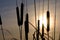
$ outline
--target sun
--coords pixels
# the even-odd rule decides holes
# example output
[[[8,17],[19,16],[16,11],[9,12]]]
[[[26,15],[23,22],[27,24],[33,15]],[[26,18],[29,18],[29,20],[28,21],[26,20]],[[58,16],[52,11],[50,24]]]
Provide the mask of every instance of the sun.
[[[42,13],[39,17],[40,22],[40,26],[41,28],[43,23],[44,25],[45,28],[47,24],[46,16],[45,13],[42,17]],[[43,18],[43,19],[42,20],[42,18]]]
[[[40,23],[40,28],[42,28],[42,24],[44,24],[44,27],[47,28],[47,20],[46,13],[44,13],[42,17],[42,13],[39,17]],[[54,22],[53,16],[50,16],[50,28],[53,28]],[[43,21],[42,19],[43,17]]]

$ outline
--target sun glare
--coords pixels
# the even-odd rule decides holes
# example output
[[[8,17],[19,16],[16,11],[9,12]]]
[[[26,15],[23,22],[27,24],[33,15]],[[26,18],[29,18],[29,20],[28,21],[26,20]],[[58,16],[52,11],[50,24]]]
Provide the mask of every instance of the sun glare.
[[[47,19],[46,14],[45,12],[42,18],[42,15],[39,16],[40,24],[40,28],[42,28],[42,24],[44,24],[44,27],[47,28]],[[54,17],[50,16],[50,28],[54,27],[53,26],[54,20],[53,22],[53,18]],[[43,20],[41,19],[43,18]]]

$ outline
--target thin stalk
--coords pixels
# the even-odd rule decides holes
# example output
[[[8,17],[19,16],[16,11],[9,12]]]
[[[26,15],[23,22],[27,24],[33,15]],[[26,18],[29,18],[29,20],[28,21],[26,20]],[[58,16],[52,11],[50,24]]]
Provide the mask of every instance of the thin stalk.
[[[5,40],[4,33],[2,25],[1,26],[2,33],[3,37],[3,40]]]
[[[54,40],[55,40],[55,32],[56,28],[55,30],[56,26],[56,0],[55,1],[55,13],[54,24]]]

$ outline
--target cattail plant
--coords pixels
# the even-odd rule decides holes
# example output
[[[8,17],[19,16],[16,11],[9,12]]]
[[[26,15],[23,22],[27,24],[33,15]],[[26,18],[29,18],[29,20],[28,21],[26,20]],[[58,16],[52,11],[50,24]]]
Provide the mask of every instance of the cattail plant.
[[[25,25],[25,32],[29,33],[27,32],[29,32],[29,25],[28,20],[29,22],[28,18],[28,14],[26,14],[26,18]]]
[[[0,25],[2,25],[1,15],[0,18]]]
[[[42,40],[45,40],[44,35],[44,24],[42,24]]]
[[[40,23],[40,20],[38,20],[38,25],[37,36],[37,40],[39,40],[39,38],[40,26],[39,27]]]
[[[47,31],[50,31],[50,14],[48,10],[47,13]]]
[[[26,40],[28,40],[28,36],[29,30],[29,25],[28,20],[29,22],[28,17],[28,12],[26,15],[25,27],[25,32]]]
[[[51,12],[47,11],[47,30],[48,40],[49,40],[49,36],[50,26],[50,13]]]
[[[23,15],[24,9],[24,5],[25,4],[21,3],[21,26],[23,23]]]
[[[2,32],[3,40],[5,40],[3,28],[2,24],[1,15],[0,17],[0,23]]]
[[[19,15],[19,7],[17,5],[16,9],[17,17],[18,22],[18,26],[22,25],[21,24],[20,18]]]

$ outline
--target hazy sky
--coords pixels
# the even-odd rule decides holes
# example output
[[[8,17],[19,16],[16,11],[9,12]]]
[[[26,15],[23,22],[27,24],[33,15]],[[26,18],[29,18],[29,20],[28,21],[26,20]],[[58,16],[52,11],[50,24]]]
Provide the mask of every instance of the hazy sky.
[[[19,28],[17,24],[17,16],[16,16],[16,0],[0,0],[0,14],[2,16],[2,23],[4,24],[2,25],[4,29],[5,29],[9,31],[12,33],[10,34],[7,31],[4,31],[6,40],[13,38],[14,36],[15,38],[19,39]],[[59,25],[60,26],[60,0],[57,0],[57,7],[56,7],[57,11],[56,11],[56,15],[57,17],[56,17],[57,19],[56,20],[57,20],[57,23],[56,23],[56,37],[57,37],[56,40],[58,40],[59,31],[60,32],[59,29],[60,29]],[[34,12],[34,5],[33,2],[34,0],[28,0],[28,13],[29,13],[29,21],[34,25],[34,16],[35,14],[34,14],[35,12]],[[51,22],[51,27],[52,27],[51,29],[51,31],[50,30],[51,34],[53,33],[54,30],[53,30],[53,26],[55,25],[53,24],[54,23],[54,15],[55,13],[54,12],[55,12],[54,8],[55,9],[54,7],[55,3],[54,4],[55,0],[50,0],[50,3],[49,3],[50,5],[49,5],[49,8],[50,8],[50,15],[51,15],[51,20],[52,22]],[[39,12],[40,11],[40,14],[39,14],[41,17],[42,13],[43,12],[42,9],[43,9],[42,4],[43,4],[43,0],[40,0],[40,4],[39,4],[39,0],[36,0],[36,4],[38,5],[36,7],[37,7],[37,16]],[[29,40],[32,40],[32,35],[34,33],[35,30],[34,29],[31,25],[29,26]],[[45,2],[44,2],[44,12],[46,16],[46,11],[47,11],[47,0],[44,0]],[[18,5],[20,9],[21,0],[18,0]],[[4,40],[2,39],[2,34],[1,34],[2,33],[0,29],[0,34],[1,36],[0,36],[0,40]],[[23,40],[26,38],[24,37],[24,25],[23,25]],[[26,9],[24,10],[24,19],[25,19]],[[26,5],[26,1],[24,0],[24,3]],[[39,10],[39,5],[40,5],[40,10]],[[26,7],[23,7],[26,8]],[[24,21],[26,21],[24,20]],[[0,27],[0,28],[2,28]],[[53,26],[52,26],[53,25]]]

